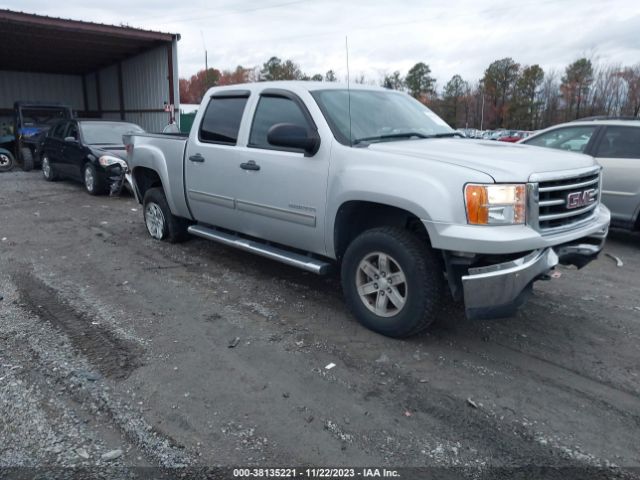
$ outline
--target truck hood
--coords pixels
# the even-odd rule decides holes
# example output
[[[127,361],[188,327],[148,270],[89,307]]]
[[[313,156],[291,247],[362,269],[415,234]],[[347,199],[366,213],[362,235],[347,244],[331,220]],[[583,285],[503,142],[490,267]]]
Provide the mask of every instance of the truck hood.
[[[591,156],[520,144],[513,144],[504,142],[451,138],[427,139],[377,143],[369,144],[368,149],[394,155],[448,163],[476,170],[491,176],[497,182],[526,182],[533,173],[549,172],[575,169],[597,165]]]

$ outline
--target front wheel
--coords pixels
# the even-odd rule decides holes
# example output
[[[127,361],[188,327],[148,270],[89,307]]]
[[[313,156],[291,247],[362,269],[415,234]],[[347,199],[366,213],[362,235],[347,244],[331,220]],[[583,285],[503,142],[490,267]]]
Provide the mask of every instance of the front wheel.
[[[188,220],[173,215],[168,205],[164,192],[161,188],[155,187],[147,190],[144,196],[143,203],[144,218],[148,233],[155,239],[160,240],[166,240],[172,243],[176,243],[187,239]]]
[[[90,163],[86,163],[83,170],[83,175],[85,190],[91,195],[100,195],[104,193],[106,189],[105,183],[98,174],[95,166]]]
[[[348,247],[343,259],[341,274],[343,288],[347,304],[360,323],[372,330],[387,336],[399,338],[411,336],[425,329],[438,317],[445,294],[443,270],[437,256],[425,242],[409,231],[393,227],[381,227],[366,231],[357,237]]]
[[[13,168],[14,162],[14,157],[9,151],[4,149],[0,149],[0,172],[5,172],[9,171]]]

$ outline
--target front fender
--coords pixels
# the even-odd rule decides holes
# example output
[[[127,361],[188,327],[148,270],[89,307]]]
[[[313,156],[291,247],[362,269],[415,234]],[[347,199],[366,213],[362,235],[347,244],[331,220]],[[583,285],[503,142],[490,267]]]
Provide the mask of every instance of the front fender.
[[[492,177],[477,171],[458,166],[429,161],[402,158],[396,163],[386,155],[383,161],[375,161],[378,154],[374,152],[366,152],[368,158],[362,161],[358,158],[334,162],[336,170],[331,173],[328,189],[327,222],[325,235],[327,251],[330,255],[335,255],[334,232],[337,214],[341,206],[350,201],[364,201],[382,204],[405,210],[425,222],[429,235],[436,235],[437,231],[429,229],[431,222],[459,223],[466,224],[466,214],[464,200],[464,185],[469,182],[486,183],[493,183]]]

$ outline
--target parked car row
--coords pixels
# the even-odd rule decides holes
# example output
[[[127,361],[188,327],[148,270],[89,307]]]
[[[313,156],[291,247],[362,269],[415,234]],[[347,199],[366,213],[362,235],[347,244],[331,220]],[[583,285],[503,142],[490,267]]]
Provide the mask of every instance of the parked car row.
[[[482,130],[469,128],[455,130],[467,138],[490,140],[496,140],[514,143],[532,134],[534,132],[519,130]]]

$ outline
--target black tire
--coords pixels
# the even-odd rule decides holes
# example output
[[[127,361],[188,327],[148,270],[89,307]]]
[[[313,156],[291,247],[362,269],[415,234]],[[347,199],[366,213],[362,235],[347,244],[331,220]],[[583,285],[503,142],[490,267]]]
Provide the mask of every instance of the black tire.
[[[426,242],[407,230],[394,227],[381,227],[366,231],[357,237],[348,247],[343,258],[341,271],[342,283],[347,305],[361,324],[370,329],[384,335],[397,338],[412,336],[424,330],[439,316],[445,295],[445,282],[441,263],[439,258]],[[385,296],[385,290],[391,293],[391,287],[397,287],[393,290],[395,298],[404,291],[404,305],[389,316],[381,316],[372,311],[375,307],[370,297],[361,297],[358,291],[358,278],[362,278],[363,272],[360,268],[361,262],[369,258],[375,258],[379,254],[387,255],[389,265],[395,265],[404,274],[405,282],[404,286],[370,282],[378,291],[372,294],[379,300],[381,295]],[[395,308],[387,292],[386,305]],[[382,275],[383,270],[378,263],[377,268],[381,269],[377,272]],[[389,267],[389,277],[395,276]]]
[[[35,162],[34,161],[33,154],[30,148],[26,147],[22,147],[20,150],[21,159],[22,163],[22,167],[23,171],[29,171],[33,170]]]
[[[13,156],[9,151],[4,149],[0,149],[0,172],[7,172],[11,170],[15,164],[15,160]]]
[[[143,209],[145,225],[150,236],[158,240],[165,240],[171,243],[176,243],[184,241],[189,238],[187,230],[190,222],[186,219],[173,215],[168,205],[163,189],[158,187],[154,187],[147,190],[144,196],[143,203]]]
[[[51,164],[47,154],[44,154],[42,158],[42,166],[41,166],[44,178],[48,181],[55,181],[58,177],[57,173],[55,172],[54,168]]]
[[[97,171],[94,165],[90,163],[86,163],[83,169],[83,183],[86,191],[91,195],[101,195],[105,193],[107,188],[105,183],[103,179],[97,175]]]

